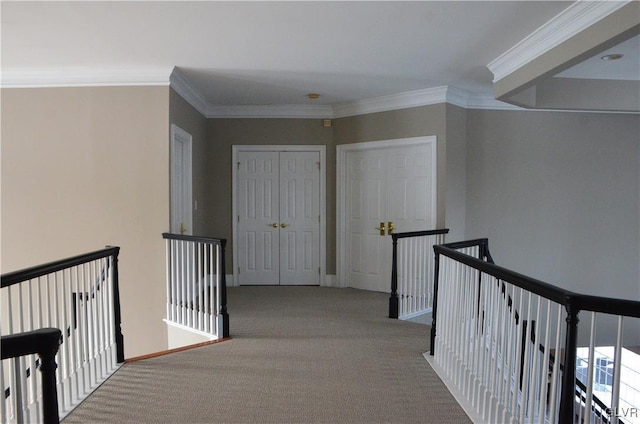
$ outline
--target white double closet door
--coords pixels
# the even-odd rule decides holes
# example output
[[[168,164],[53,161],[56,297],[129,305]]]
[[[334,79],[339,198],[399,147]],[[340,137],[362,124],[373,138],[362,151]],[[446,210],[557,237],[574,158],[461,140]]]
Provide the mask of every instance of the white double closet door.
[[[316,151],[238,151],[237,156],[237,180],[236,191],[238,219],[237,225],[238,281],[240,285],[319,285],[320,278],[320,153]]]
[[[395,233],[436,229],[436,137],[416,138],[340,146],[338,153],[344,186],[340,208],[344,217],[342,241],[344,262],[342,266],[343,286],[382,292],[390,292],[392,256],[392,241],[389,230],[390,222]]]

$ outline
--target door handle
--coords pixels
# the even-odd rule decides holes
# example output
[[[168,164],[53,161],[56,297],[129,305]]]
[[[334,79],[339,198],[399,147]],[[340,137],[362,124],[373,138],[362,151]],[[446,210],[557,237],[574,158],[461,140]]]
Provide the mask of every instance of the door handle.
[[[271,224],[269,225],[272,226],[274,228],[278,228],[278,224],[276,223]]]
[[[280,224],[281,228],[286,228],[288,225],[289,224],[283,223]]]
[[[385,235],[385,229],[386,231],[385,222],[380,222],[380,226],[375,228],[377,230],[379,230],[380,235],[383,236]]]
[[[184,226],[184,224],[182,223],[180,224],[180,228],[179,230],[181,235],[185,235],[184,234],[187,230]]]
[[[386,233],[390,235],[393,234],[394,228],[394,223],[390,221],[388,223],[388,233]]]

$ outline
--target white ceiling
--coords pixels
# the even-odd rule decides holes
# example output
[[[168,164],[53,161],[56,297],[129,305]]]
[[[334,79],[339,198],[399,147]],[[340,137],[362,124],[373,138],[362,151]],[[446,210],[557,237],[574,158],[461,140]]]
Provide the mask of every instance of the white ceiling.
[[[638,80],[640,77],[640,36],[635,36],[609,49],[599,53],[593,57],[582,62],[556,75],[556,77],[619,80]],[[604,55],[620,54],[624,55],[621,59],[613,61],[601,60]]]
[[[3,85],[7,86],[7,75],[35,75],[39,73],[100,71],[102,75],[151,72],[176,66],[210,105],[331,105],[450,85],[480,95],[493,95],[492,75],[486,65],[574,2],[570,1],[417,1],[405,2],[393,1],[219,2],[215,1],[113,2],[2,2],[1,6],[1,33]],[[320,98],[314,102],[305,96],[311,92],[320,93]]]

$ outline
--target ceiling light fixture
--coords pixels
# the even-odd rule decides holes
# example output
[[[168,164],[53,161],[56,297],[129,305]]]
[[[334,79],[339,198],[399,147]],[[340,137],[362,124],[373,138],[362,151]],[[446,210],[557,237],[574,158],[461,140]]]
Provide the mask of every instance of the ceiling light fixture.
[[[315,93],[310,93],[306,96],[310,99],[314,100],[319,98],[319,94]]]
[[[612,61],[621,59],[624,55],[622,54],[609,54],[601,57],[602,60],[608,61]]]

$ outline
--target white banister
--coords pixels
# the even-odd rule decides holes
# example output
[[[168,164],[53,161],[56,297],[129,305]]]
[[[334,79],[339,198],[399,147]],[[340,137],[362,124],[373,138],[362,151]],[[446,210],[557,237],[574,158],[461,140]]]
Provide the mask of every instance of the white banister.
[[[3,336],[33,331],[48,327],[61,329],[61,342],[55,360],[57,367],[55,371],[58,405],[58,416],[62,418],[118,368],[117,362],[120,348],[116,347],[116,332],[121,331],[115,321],[114,309],[119,303],[114,300],[114,286],[117,282],[115,261],[120,248],[108,248],[103,250],[3,275],[1,296],[3,308],[1,323],[7,323],[0,331]],[[42,422],[42,382],[39,375],[40,359],[35,354],[10,359],[4,359],[0,364],[0,382],[4,396],[0,403],[0,423]]]
[[[434,316],[431,334],[432,345],[430,363],[475,422],[539,423],[556,423],[560,422],[640,424],[640,388],[636,385],[640,378],[640,355],[625,347],[624,333],[627,328],[634,329],[627,342],[640,349],[636,329],[640,327],[640,301],[580,295],[493,265],[486,238],[470,241],[434,246],[437,268],[434,290],[437,294],[434,304]],[[607,345],[598,344],[595,331],[598,326],[608,328],[600,335]],[[578,333],[580,320],[591,325],[588,334]]]
[[[224,337],[223,332],[226,309],[226,289],[223,271],[224,251],[225,240],[200,237],[177,235],[166,233],[162,235],[166,241],[166,270],[167,316],[165,320],[170,325],[205,337],[212,340]]]
[[[411,319],[431,312],[433,300],[433,280],[434,270],[433,245],[444,243],[445,234],[449,231],[445,229],[392,234],[392,239],[394,244],[393,269],[392,282],[392,301],[390,305],[390,317],[402,319]],[[397,306],[397,317],[395,310]]]

